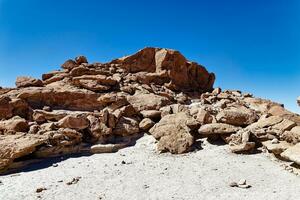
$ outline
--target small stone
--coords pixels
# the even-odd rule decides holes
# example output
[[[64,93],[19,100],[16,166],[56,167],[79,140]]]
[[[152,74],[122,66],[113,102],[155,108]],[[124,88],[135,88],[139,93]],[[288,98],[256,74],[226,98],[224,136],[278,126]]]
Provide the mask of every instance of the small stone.
[[[59,164],[55,163],[51,165],[54,167],[58,167],[58,165]]]
[[[246,180],[244,179],[240,179],[237,184],[240,185],[246,185]]]
[[[244,185],[238,185],[239,188],[243,188],[246,189],[251,187],[251,185],[246,184]]]
[[[37,188],[36,191],[36,193],[39,193],[45,190],[47,190],[47,188],[43,187],[39,188]]]
[[[81,178],[82,177],[76,177],[71,180],[72,181],[65,183],[68,185],[77,184]]]
[[[145,189],[149,188],[149,186],[145,184],[143,187]]]
[[[232,182],[228,185],[231,187],[237,187],[239,185],[235,182]]]
[[[120,163],[122,164],[126,164],[126,162],[124,160]]]

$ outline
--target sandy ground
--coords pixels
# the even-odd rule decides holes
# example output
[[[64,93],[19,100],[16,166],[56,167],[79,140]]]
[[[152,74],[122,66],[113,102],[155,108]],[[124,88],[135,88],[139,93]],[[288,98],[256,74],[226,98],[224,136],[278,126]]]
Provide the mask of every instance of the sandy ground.
[[[129,200],[134,199],[143,200],[196,199],[225,199],[257,199],[271,200],[278,199],[284,200],[300,198],[300,178],[286,171],[277,162],[270,159],[263,153],[251,155],[238,155],[230,153],[226,145],[213,145],[205,142],[201,145],[204,149],[184,155],[156,154],[154,141],[151,136],[144,136],[138,140],[135,146],[123,149],[116,153],[67,158],[61,161],[53,160],[34,165],[18,173],[0,176],[0,199],[6,200],[31,199],[65,200],[108,199]],[[239,180],[244,178],[252,187],[247,189],[229,187],[230,182]],[[81,177],[78,182],[70,185],[66,183],[77,177]],[[37,193],[35,189],[45,187],[47,190]]]

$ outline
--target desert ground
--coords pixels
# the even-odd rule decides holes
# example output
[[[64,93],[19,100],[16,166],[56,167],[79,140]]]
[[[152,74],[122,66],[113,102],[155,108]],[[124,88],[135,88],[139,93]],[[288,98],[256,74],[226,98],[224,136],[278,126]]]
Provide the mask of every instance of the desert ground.
[[[174,199],[178,200],[207,199],[260,199],[269,200],[277,199],[286,200],[299,198],[300,192],[299,188],[300,180],[297,176],[287,171],[277,159],[269,159],[271,155],[264,153],[243,155],[231,153],[228,149],[228,145],[220,144],[211,144],[205,140],[201,144],[202,149],[182,155],[158,154],[155,150],[155,141],[152,136],[146,135],[137,141],[134,146],[122,149],[115,153],[100,154],[52,159],[45,162],[33,164],[17,172],[0,176],[0,199],[11,200],[21,199],[26,200],[36,199],[59,200],[71,199],[75,200],[94,199],[103,199],[108,200],[119,199],[148,199],[155,200]],[[237,182],[244,178],[251,187],[247,188],[230,187],[230,182]],[[41,192],[36,191],[41,188]]]

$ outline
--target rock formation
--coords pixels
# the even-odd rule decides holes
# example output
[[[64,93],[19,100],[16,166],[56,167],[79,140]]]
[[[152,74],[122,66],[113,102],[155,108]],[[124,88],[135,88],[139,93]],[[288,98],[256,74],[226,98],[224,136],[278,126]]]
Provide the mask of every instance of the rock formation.
[[[234,90],[227,90],[223,91],[219,88],[213,89],[215,75],[207,71],[203,66],[189,61],[177,51],[158,48],[146,48],[133,55],[114,60],[108,63],[97,63],[89,64],[85,56],[79,56],[72,60],[67,60],[62,66],[62,70],[55,71],[43,74],[41,80],[29,77],[18,77],[16,83],[17,88],[0,88],[0,171],[4,171],[27,159],[41,158],[85,151],[92,153],[114,152],[127,146],[142,133],[148,133],[152,135],[158,140],[157,149],[162,152],[168,151],[172,153],[185,153],[196,148],[195,142],[202,137],[211,140],[225,140],[232,152],[238,153],[249,152],[262,145],[278,156],[299,164],[300,160],[298,155],[300,138],[300,116],[284,109],[281,104],[254,97],[250,94]]]

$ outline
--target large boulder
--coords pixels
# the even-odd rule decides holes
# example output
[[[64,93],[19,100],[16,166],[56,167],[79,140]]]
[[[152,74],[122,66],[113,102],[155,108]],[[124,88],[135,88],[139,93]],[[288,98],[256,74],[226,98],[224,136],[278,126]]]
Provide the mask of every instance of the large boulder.
[[[201,126],[198,131],[201,136],[207,136],[217,134],[217,135],[228,134],[235,133],[241,129],[242,128],[238,127],[229,124],[221,123],[212,123],[210,124],[206,124]]]
[[[126,136],[132,135],[138,133],[139,131],[139,123],[136,119],[127,117],[121,117],[118,121],[114,129],[113,130],[113,134],[117,135]]]
[[[10,105],[11,99],[8,97],[0,97],[0,119],[5,119],[9,118],[13,116],[13,108],[11,104]]]
[[[42,135],[34,135],[22,133],[17,133],[19,134],[11,135],[0,135],[0,170],[1,171],[8,167],[14,160],[14,159],[22,157],[30,154],[35,151],[38,146],[46,142],[48,138]]]
[[[300,165],[300,143],[297,144],[293,146],[288,148],[288,149],[281,153],[281,156],[286,159],[296,163],[296,164]]]
[[[230,108],[222,110],[216,117],[217,121],[223,123],[225,123],[237,126],[246,126],[255,122],[258,120],[258,117],[256,113],[244,107],[230,107]]]
[[[58,127],[64,128],[68,128],[72,129],[81,130],[85,129],[90,126],[89,121],[86,117],[85,117],[81,115],[68,115],[60,120],[57,124]]]
[[[15,83],[18,88],[27,87],[41,87],[43,86],[43,82],[41,80],[30,77],[26,77],[22,76],[23,77],[17,77],[16,83]]]
[[[17,116],[16,116],[12,118],[7,120],[1,121],[0,122],[0,132],[4,133],[5,134],[15,134],[17,132],[27,132],[29,130],[29,126],[27,121],[24,119]]]
[[[149,110],[158,110],[162,107],[170,103],[170,101],[168,98],[150,93],[146,94],[142,93],[137,93],[135,94],[127,97],[128,102],[138,111]]]
[[[26,101],[34,108],[41,108],[44,106],[49,106],[54,109],[62,109],[86,111],[91,111],[101,109],[103,106],[103,104],[97,100],[101,95],[91,91],[82,89],[74,88],[66,86],[61,87],[54,87],[34,88],[36,89],[28,88],[24,88],[17,93],[17,97]]]
[[[190,121],[194,119],[185,112],[178,112],[180,113],[166,115],[156,124],[148,131],[159,141],[157,146],[159,151],[168,151],[172,153],[184,153],[188,151],[191,147],[194,142],[194,138],[191,132],[193,130],[189,127]]]

